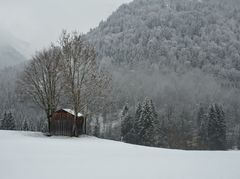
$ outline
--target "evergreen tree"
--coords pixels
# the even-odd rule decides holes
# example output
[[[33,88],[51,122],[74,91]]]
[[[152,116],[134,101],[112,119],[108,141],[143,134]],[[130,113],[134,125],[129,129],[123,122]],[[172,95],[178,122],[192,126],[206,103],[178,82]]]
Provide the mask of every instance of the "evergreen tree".
[[[22,127],[23,132],[24,131],[28,131],[29,129],[28,124],[26,120],[24,120]]]
[[[202,149],[206,149],[207,145],[208,131],[207,132],[208,124],[208,119],[205,113],[205,111],[203,107],[201,106],[199,109],[197,116],[197,127],[198,135],[197,133],[198,137],[197,138],[198,148]]]
[[[136,135],[137,136],[138,136],[140,132],[142,127],[141,128],[140,118],[142,111],[142,104],[139,102],[136,109],[135,116],[134,127],[134,131]]]
[[[139,134],[141,129],[140,118],[142,111],[142,104],[139,102],[136,108],[135,115],[135,117],[133,118],[129,116],[130,118],[130,120],[129,120],[131,124],[130,124],[132,128],[130,130],[125,137],[125,141],[131,143],[136,144],[140,144],[140,139]]]
[[[154,106],[152,102],[153,101],[148,98],[145,98],[145,99],[142,106],[142,112],[139,121],[140,127],[139,136],[141,141],[140,143],[144,145],[153,146],[155,141],[155,133],[156,129],[155,127],[156,123],[157,115],[155,111]]]
[[[138,121],[141,115],[142,109],[142,104],[139,102],[137,106],[135,116],[135,120]]]
[[[216,104],[214,104],[210,106],[208,118],[209,118],[208,127],[208,139],[209,149],[214,150],[223,150],[225,149],[226,141],[226,126],[224,114],[222,107]]]
[[[14,130],[15,128],[15,122],[11,112],[6,113],[5,111],[4,116],[2,123],[2,129],[7,130]]]
[[[127,105],[125,105],[122,111],[121,118],[121,139],[126,142],[130,142],[127,140],[132,140],[131,137],[132,134],[129,133],[133,133],[133,122],[132,118],[129,113],[129,110]]]
[[[2,122],[2,126],[0,127],[4,130],[6,130],[7,123],[6,125],[7,114],[8,113],[4,112],[4,116]]]
[[[157,119],[155,127],[155,132],[156,136],[155,137],[155,146],[159,147],[163,147],[167,148],[169,147],[168,145],[167,134],[166,125],[164,121],[161,117],[157,117]]]

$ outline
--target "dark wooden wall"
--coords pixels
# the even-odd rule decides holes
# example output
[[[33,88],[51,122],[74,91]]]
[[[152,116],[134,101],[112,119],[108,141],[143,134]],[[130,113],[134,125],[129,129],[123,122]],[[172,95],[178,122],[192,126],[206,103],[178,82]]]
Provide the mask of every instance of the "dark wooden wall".
[[[72,130],[74,118],[74,116],[69,113],[68,113],[64,111],[57,111],[59,112],[55,112],[52,116],[50,124],[51,135],[55,135],[70,136],[72,135]],[[77,128],[79,132],[77,133],[82,134],[83,132],[83,122],[84,118],[82,117],[78,117],[77,120]]]

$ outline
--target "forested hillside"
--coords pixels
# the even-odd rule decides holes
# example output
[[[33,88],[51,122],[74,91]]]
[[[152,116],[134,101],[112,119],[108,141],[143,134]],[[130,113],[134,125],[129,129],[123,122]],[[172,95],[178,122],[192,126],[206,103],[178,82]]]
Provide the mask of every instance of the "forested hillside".
[[[222,3],[216,4],[200,2],[176,1],[171,2],[160,0],[137,0],[127,5],[123,5],[104,22],[100,23],[99,27],[90,32],[88,35],[94,44],[101,58],[107,57],[111,59],[114,63],[121,64],[125,63],[130,64],[135,64],[139,62],[143,62],[160,66],[164,65],[173,68],[177,69],[182,65],[186,66],[188,65],[210,71],[213,70],[220,73],[226,70],[230,73],[237,73],[240,68],[240,29],[239,25],[240,17],[240,10],[229,7]]]
[[[146,95],[153,100],[158,116],[157,123],[161,123],[160,131],[166,131],[158,135],[161,141],[167,140],[167,145],[171,147],[186,147],[199,137],[200,124],[202,126],[207,125],[209,109],[212,103],[217,103],[222,105],[224,109],[227,126],[227,139],[230,146],[237,145],[239,133],[240,100],[239,96],[240,80],[240,13],[238,1],[218,1],[212,0],[208,1],[168,0],[136,0],[131,3],[123,5],[105,21],[100,23],[98,28],[92,30],[87,34],[87,38],[94,44],[99,56],[98,57],[100,62],[113,72],[113,96],[116,105],[113,111],[117,111],[124,106],[128,106],[129,113],[126,118],[136,120],[137,110],[136,112],[137,104],[143,102]],[[201,115],[204,116],[201,120]],[[137,124],[132,123],[133,126]]]

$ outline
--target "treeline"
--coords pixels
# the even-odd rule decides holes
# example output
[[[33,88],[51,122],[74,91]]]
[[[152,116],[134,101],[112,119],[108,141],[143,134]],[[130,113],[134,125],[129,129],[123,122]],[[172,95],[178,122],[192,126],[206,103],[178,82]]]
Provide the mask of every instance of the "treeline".
[[[197,69],[191,70],[182,74],[168,71],[159,71],[149,67],[150,73],[147,69],[131,70],[119,68],[114,68],[113,79],[113,87],[111,95],[111,105],[107,106],[99,116],[93,116],[89,122],[88,134],[95,135],[99,137],[117,140],[121,140],[121,130],[122,109],[127,103],[127,119],[131,119],[128,126],[123,128],[132,128],[133,124],[132,119],[135,121],[136,109],[139,109],[139,101],[144,101],[144,96],[147,96],[154,101],[154,110],[153,114],[157,114],[155,127],[162,126],[156,142],[161,143],[163,141],[164,145],[153,143],[150,145],[173,148],[196,149],[209,149],[208,133],[206,127],[208,123],[210,107],[214,104],[221,104],[219,108],[224,112],[224,117],[226,134],[225,147],[228,149],[232,149],[238,146],[240,130],[239,123],[239,117],[240,97],[236,89],[223,88],[213,76],[208,75]],[[130,133],[131,138],[129,142],[134,143],[135,137],[137,133]],[[100,125],[96,134],[94,125]],[[205,136],[206,141],[199,140]],[[140,140],[139,144],[145,145]],[[162,138],[159,135],[164,134]]]
[[[206,111],[201,105],[199,109],[196,117],[198,122],[195,124],[190,120],[188,120],[186,114],[182,113],[182,118],[177,121],[173,121],[170,116],[164,116],[161,114],[156,112],[153,102],[149,98],[145,98],[143,102],[138,104],[136,110],[132,113],[127,105],[125,105],[122,111],[121,118],[121,140],[125,142],[149,146],[162,147],[168,148],[189,149],[198,149],[223,150],[227,149],[226,122],[224,111],[222,106],[217,104],[211,104]],[[240,147],[240,141],[236,144]]]
[[[3,116],[4,116],[3,119],[0,120],[0,130],[18,130],[16,129],[26,131],[30,130],[29,129],[28,125],[29,127],[29,125],[27,121],[25,119],[22,123],[22,125],[17,127],[16,124],[15,120],[12,113],[10,112],[5,112]]]

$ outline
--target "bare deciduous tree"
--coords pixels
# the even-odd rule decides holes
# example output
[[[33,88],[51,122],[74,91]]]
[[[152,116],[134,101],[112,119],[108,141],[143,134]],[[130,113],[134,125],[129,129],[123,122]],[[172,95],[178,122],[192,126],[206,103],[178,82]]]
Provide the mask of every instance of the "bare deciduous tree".
[[[78,136],[78,130],[76,126],[76,120],[78,112],[82,112],[86,115],[88,112],[89,106],[94,103],[103,98],[103,96],[108,88],[110,79],[108,74],[103,70],[101,70],[96,60],[96,54],[94,48],[86,41],[85,41],[83,36],[78,34],[75,32],[70,34],[65,31],[64,30],[60,39],[60,43],[62,51],[62,67],[64,82],[64,88],[69,97],[70,102],[75,112],[75,118],[72,131],[73,135]]]
[[[18,91],[20,95],[23,99],[30,98],[39,106],[44,110],[47,116],[48,122],[48,129],[50,133],[50,119],[52,114],[56,109],[58,105],[60,99],[61,87],[60,83],[61,77],[61,73],[59,69],[60,62],[61,56],[61,52],[60,48],[52,45],[50,48],[37,52],[25,69],[21,75],[18,81]]]

